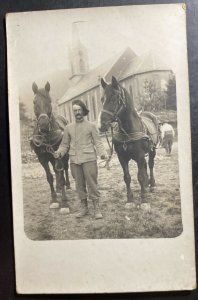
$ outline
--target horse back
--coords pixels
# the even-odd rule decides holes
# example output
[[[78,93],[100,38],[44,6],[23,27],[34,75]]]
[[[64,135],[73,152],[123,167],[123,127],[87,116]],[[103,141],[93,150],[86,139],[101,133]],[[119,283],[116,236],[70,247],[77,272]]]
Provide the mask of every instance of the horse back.
[[[146,132],[151,139],[154,145],[156,145],[158,141],[159,133],[158,122],[157,117],[153,114],[149,112],[142,112],[140,118],[141,116],[141,118],[146,130]]]
[[[66,125],[68,125],[68,120],[67,122],[66,118],[61,115],[54,115],[55,120],[58,124],[60,129],[63,130],[65,129]]]

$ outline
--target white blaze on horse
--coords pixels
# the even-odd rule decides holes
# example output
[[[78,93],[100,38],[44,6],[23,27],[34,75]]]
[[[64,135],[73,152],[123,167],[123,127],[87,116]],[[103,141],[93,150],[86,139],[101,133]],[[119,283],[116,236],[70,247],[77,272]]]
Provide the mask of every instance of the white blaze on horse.
[[[166,123],[162,123],[164,124],[160,126],[160,131],[161,145],[164,149],[165,148],[167,155],[171,155],[172,147],[174,139],[175,133],[173,128],[170,124]]]

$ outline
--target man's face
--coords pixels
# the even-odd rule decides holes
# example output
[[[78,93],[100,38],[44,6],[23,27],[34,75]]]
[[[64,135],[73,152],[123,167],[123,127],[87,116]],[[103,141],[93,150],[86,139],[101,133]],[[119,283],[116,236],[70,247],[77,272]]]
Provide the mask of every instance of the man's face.
[[[82,120],[84,116],[82,107],[78,105],[74,104],[76,105],[73,105],[73,112],[76,119],[78,121]]]

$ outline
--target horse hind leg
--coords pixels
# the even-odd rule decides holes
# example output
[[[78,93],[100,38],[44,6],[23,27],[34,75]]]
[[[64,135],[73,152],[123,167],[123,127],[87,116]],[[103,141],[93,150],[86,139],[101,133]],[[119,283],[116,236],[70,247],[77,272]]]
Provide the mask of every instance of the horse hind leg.
[[[171,155],[172,148],[173,142],[171,139],[169,142],[169,155]]]
[[[138,167],[138,180],[141,187],[141,197],[144,203],[146,200],[145,196],[148,190],[147,191],[148,185],[148,180],[147,167],[147,163],[145,157],[141,157],[143,158],[139,159],[137,163]]]
[[[149,155],[149,159],[148,162],[150,173],[150,177],[149,181],[150,189],[153,193],[155,185],[154,171],[153,173],[154,164],[154,160],[156,153],[155,147],[154,149],[153,147],[151,151],[150,149]]]

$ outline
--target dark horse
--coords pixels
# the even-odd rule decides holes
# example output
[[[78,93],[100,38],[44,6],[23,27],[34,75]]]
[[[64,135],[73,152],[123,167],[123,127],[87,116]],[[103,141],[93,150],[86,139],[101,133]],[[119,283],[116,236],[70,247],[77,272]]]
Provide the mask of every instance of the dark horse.
[[[131,179],[128,163],[132,159],[137,163],[138,169],[138,180],[141,187],[141,207],[146,210],[150,210],[150,204],[145,196],[149,186],[151,191],[153,191],[155,186],[155,181],[153,172],[154,160],[156,153],[155,146],[158,140],[158,122],[156,117],[150,112],[144,112],[139,116],[134,106],[133,100],[130,96],[126,89],[119,84],[115,77],[112,77],[112,82],[108,85],[102,78],[101,83],[104,90],[104,94],[102,98],[103,106],[100,116],[100,131],[105,132],[111,126],[112,122],[117,122],[117,130],[113,135],[113,144],[124,173],[124,179],[127,189],[127,202],[126,207],[134,206],[135,205],[132,192],[130,187]],[[145,157],[148,153],[148,163],[150,171],[150,179],[148,178],[147,169],[147,163]]]
[[[36,154],[40,163],[43,167],[45,169],[47,180],[50,186],[51,192],[51,199],[50,208],[59,208],[59,203],[57,200],[57,192],[61,192],[62,195],[61,200],[61,213],[68,213],[69,211],[66,197],[65,186],[70,189],[70,185],[68,173],[68,162],[69,158],[68,154],[64,156],[60,161],[54,158],[53,154],[58,148],[61,142],[63,134],[64,128],[67,124],[67,122],[64,117],[60,116],[55,116],[52,111],[51,97],[49,93],[50,89],[50,85],[47,81],[45,88],[39,89],[35,82],[32,87],[34,94],[34,111],[36,118],[36,122],[30,144],[32,148]],[[49,163],[50,162],[52,166],[55,173],[56,179],[56,190],[55,192],[53,181],[54,181],[53,176],[50,170]],[[64,170],[66,175],[66,180],[65,182]]]

